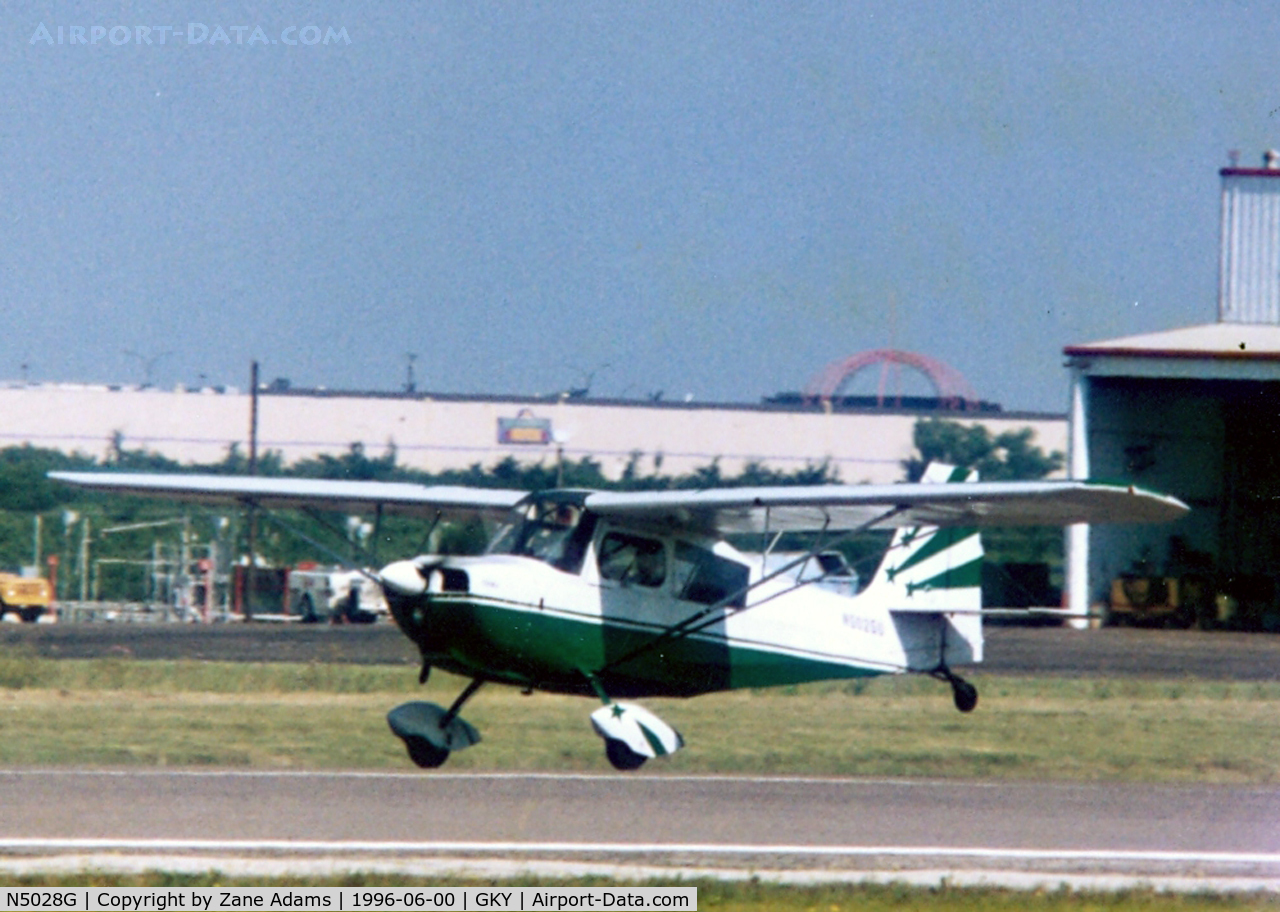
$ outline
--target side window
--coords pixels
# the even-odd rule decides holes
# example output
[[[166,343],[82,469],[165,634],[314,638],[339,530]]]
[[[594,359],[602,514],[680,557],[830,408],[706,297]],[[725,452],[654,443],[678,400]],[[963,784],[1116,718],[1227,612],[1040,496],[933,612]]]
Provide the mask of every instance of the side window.
[[[623,533],[610,532],[602,539],[599,550],[598,563],[601,578],[628,584],[632,583],[652,588],[662,585],[666,578],[666,556],[662,541]]]
[[[709,550],[682,542],[677,542],[673,573],[677,598],[708,605],[721,601],[731,595],[737,595],[728,605],[735,607],[743,607],[750,572],[746,566],[716,555]]]

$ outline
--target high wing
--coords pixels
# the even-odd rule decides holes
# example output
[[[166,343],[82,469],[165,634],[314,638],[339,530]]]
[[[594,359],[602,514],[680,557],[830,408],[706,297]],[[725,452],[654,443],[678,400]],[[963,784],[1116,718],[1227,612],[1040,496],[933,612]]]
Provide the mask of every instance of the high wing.
[[[528,495],[524,491],[453,486],[429,486],[412,483],[332,480],[256,476],[55,471],[48,474],[50,478],[95,491],[158,497],[211,505],[252,505],[275,508],[308,507],[353,512],[379,507],[388,513],[425,516],[464,514],[502,514]]]
[[[1043,482],[986,482],[935,484],[778,486],[690,491],[636,492],[591,492],[584,504],[595,513],[623,520],[723,534],[768,531],[844,530],[862,527],[1064,525],[1076,523],[1165,522],[1177,519],[1189,509],[1179,499],[1130,485],[1085,481],[1051,481]],[[57,471],[48,477],[91,490],[157,497],[214,505],[253,505],[278,508],[311,507],[354,512],[380,506],[384,512],[412,515],[503,514],[528,495],[525,491],[393,482],[349,481],[255,476]]]
[[[836,530],[922,526],[969,526],[1068,525],[1077,523],[1164,522],[1175,520],[1189,510],[1179,499],[1130,485],[1085,481],[1019,482],[927,483],[880,485],[779,486],[693,491],[636,492],[595,492],[586,499],[586,506],[596,513],[620,519],[722,534],[752,532]]]

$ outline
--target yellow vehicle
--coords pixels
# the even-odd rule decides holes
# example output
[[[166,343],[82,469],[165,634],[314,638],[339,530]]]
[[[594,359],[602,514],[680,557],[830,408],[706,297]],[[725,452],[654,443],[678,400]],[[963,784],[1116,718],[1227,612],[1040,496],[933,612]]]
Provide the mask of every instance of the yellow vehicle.
[[[10,611],[14,611],[25,622],[34,622],[52,605],[52,587],[46,579],[35,577],[25,577],[12,573],[0,572],[0,620]]]

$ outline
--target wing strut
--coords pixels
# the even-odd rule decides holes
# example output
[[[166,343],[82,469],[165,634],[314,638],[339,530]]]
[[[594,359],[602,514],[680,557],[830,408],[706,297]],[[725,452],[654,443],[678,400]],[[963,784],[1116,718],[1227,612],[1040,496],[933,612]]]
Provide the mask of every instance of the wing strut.
[[[774,571],[718,600],[668,628],[648,642],[637,647],[599,669],[597,675],[611,670],[672,641],[684,638],[721,620],[720,613],[733,602],[746,595],[759,586],[791,571],[814,557],[819,551],[811,550]],[[819,549],[828,548],[863,532],[909,509],[908,505],[898,505],[855,528],[848,530],[825,543],[819,545]],[[764,604],[785,593],[807,584],[798,582],[795,586],[752,604],[736,609],[733,613],[738,614]]]
[[[247,505],[271,522],[291,534],[335,559],[337,563],[356,571],[376,584],[381,582],[378,576],[367,569],[362,567],[354,566],[351,560],[334,549],[324,544],[276,516],[273,510],[260,507],[253,500],[246,500]],[[321,517],[312,515],[310,511],[306,511],[314,519],[336,534],[336,530]]]
[[[437,510],[435,515],[422,540],[417,550],[420,553],[425,553],[429,546],[431,536],[439,525],[443,516],[443,510]]]
[[[369,557],[373,566],[380,566],[381,562],[378,559],[379,544],[381,536],[381,532],[384,513],[384,504],[380,502],[375,505],[375,520],[372,535],[372,548],[366,549],[366,553]]]

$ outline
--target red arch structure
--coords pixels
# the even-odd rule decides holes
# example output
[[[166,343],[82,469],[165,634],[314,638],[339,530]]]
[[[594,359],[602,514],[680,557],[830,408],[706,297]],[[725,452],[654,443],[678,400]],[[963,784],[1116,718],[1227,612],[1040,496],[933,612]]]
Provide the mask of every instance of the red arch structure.
[[[874,365],[880,365],[880,376],[876,404],[884,406],[886,398],[886,389],[889,373],[899,365],[909,367],[926,376],[935,389],[941,406],[948,409],[963,409],[975,407],[979,404],[977,395],[958,371],[941,361],[919,354],[892,349],[876,349],[862,352],[828,365],[811,379],[804,389],[805,398],[811,400],[829,400],[835,398],[855,374]]]

